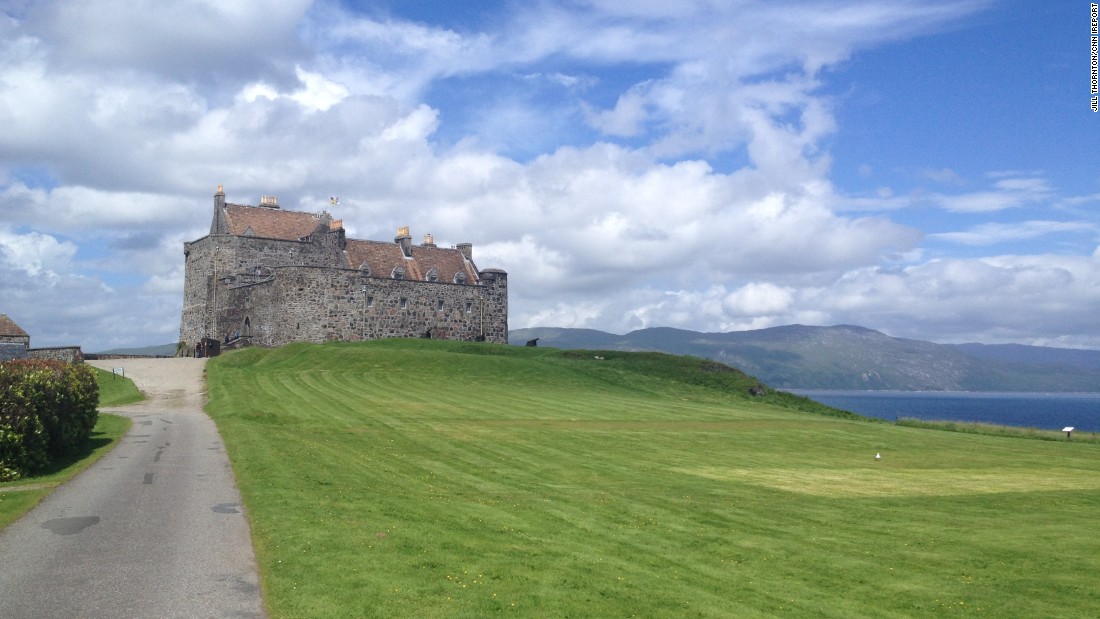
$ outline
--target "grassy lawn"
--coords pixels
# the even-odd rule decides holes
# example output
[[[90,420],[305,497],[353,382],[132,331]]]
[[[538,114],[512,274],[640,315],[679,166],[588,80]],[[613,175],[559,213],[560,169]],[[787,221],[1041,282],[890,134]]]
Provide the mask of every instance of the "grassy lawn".
[[[109,451],[130,427],[131,421],[125,417],[100,413],[85,449],[57,462],[48,470],[39,475],[12,482],[0,482],[0,529],[5,527],[35,506],[57,486],[67,481],[85,469]],[[118,406],[139,401],[144,398],[131,380],[114,376],[109,372],[94,368],[100,388],[100,407]]]
[[[751,380],[698,360],[626,353],[592,353],[426,341],[384,341],[361,344],[294,345],[275,350],[244,350],[213,359],[207,366],[211,411],[225,439],[249,513],[267,602],[273,617],[479,617],[497,614],[530,617],[727,617],[1100,616],[1100,446],[943,432],[794,411],[815,406],[785,395],[747,396]]]

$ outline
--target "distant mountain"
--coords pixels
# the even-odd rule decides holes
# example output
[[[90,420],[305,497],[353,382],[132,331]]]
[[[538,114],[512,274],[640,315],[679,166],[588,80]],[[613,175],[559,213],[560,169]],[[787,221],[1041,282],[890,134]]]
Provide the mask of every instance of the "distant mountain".
[[[953,346],[970,356],[985,359],[992,359],[1012,363],[1033,363],[1048,364],[1100,371],[1100,351],[1030,346],[1014,344],[1000,345],[991,345],[971,343]]]
[[[705,333],[669,328],[651,328],[620,335],[585,329],[537,328],[510,331],[509,343],[520,344],[539,337],[538,345],[570,349],[651,350],[709,358],[737,368],[776,388],[938,391],[1100,391],[1100,351],[1063,349],[1013,345],[942,345],[923,341],[895,338],[873,330],[851,325],[816,327],[794,325],[759,330],[724,333]]]

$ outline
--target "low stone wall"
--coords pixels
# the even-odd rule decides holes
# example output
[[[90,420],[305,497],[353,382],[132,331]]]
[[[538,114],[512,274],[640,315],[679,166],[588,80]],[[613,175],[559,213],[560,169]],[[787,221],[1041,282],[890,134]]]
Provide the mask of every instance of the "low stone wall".
[[[66,347],[32,348],[27,350],[27,357],[35,359],[53,360],[62,361],[68,363],[83,363],[84,357],[82,352],[79,346],[70,346]]]

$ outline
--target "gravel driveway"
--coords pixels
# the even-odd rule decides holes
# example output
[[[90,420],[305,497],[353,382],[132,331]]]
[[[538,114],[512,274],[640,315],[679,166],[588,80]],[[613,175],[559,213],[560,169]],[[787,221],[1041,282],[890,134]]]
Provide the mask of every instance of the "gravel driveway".
[[[121,368],[147,396],[146,402],[102,411],[131,417],[135,424],[114,450],[67,484],[61,486],[32,511],[0,533],[0,618],[134,618],[265,617],[248,525],[221,437],[203,409],[203,358],[99,360],[89,364],[105,369]]]

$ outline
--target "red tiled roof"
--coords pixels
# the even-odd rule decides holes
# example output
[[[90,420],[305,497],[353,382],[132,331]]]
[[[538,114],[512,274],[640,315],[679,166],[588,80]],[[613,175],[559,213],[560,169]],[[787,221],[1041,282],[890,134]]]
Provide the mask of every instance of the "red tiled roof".
[[[457,274],[461,273],[468,284],[478,283],[478,275],[475,267],[459,249],[420,245],[411,247],[412,258],[406,258],[398,243],[365,240],[347,239],[345,250],[348,268],[359,269],[365,264],[369,267],[371,276],[389,278],[397,267],[404,268],[404,279],[426,281],[433,269],[439,282],[454,282]],[[329,228],[329,221],[326,216],[303,212],[282,210],[277,208],[232,204],[225,204],[225,216],[228,234],[245,235],[251,230],[251,234],[258,237],[288,240],[296,240],[311,234],[320,227]]]
[[[320,215],[305,212],[287,211],[274,208],[232,204],[227,204],[225,208],[228,233],[235,235],[245,235],[250,228],[251,234],[258,237],[293,240],[309,235],[320,225],[325,223]]]
[[[30,337],[27,333],[5,314],[0,314],[0,336],[21,337]]]
[[[350,267],[358,269],[365,263],[369,268],[372,277],[390,277],[397,266],[405,269],[404,279],[425,281],[434,267],[438,281],[449,283],[454,281],[456,273],[462,273],[465,277],[465,283],[472,284],[478,282],[478,276],[472,264],[466,260],[458,249],[418,246],[411,247],[412,258],[405,258],[399,244],[365,240],[347,239],[345,251]]]
[[[453,282],[457,273],[464,273],[467,283],[472,284],[478,282],[478,275],[472,264],[464,258],[463,254],[457,249],[422,246],[414,246],[410,249],[414,259],[419,265],[421,275],[420,279],[427,279],[429,272],[434,268],[437,273],[438,281],[445,282]]]

